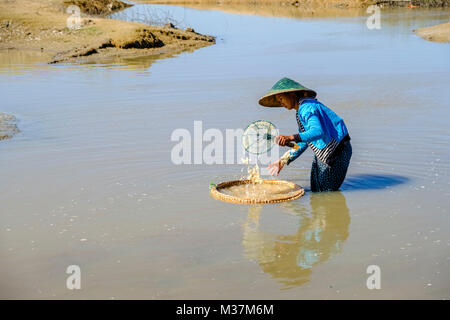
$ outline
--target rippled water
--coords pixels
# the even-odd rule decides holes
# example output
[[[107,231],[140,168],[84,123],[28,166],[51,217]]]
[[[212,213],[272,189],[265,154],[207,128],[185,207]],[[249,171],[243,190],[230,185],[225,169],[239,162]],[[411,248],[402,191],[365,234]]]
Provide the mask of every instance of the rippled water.
[[[367,30],[365,16],[306,20],[242,15],[155,5],[153,10],[163,10],[183,26],[217,36],[217,45],[163,59],[152,57],[83,65],[47,65],[34,56],[26,58],[13,51],[0,52],[0,112],[16,115],[21,133],[0,143],[0,216],[1,298],[256,298],[279,299],[323,298],[450,298],[449,147],[450,45],[424,41],[410,30],[449,20],[449,10],[415,10],[403,15],[401,10],[382,11],[382,29]],[[312,157],[310,150],[282,171],[279,178],[292,181],[306,188],[306,195],[295,202],[256,207],[236,205],[213,200],[209,195],[208,184],[239,178],[242,165],[173,165],[171,133],[181,127],[193,132],[194,120],[203,120],[203,129],[243,128],[253,120],[264,119],[274,122],[282,133],[291,134],[297,130],[294,112],[259,107],[256,102],[274,82],[286,75],[319,92],[318,99],[344,117],[352,138],[353,156],[349,173],[340,193],[310,194],[309,173]],[[82,291],[70,291],[65,288],[68,265],[79,265],[82,273]],[[381,267],[381,290],[368,290],[366,269],[370,264]]]

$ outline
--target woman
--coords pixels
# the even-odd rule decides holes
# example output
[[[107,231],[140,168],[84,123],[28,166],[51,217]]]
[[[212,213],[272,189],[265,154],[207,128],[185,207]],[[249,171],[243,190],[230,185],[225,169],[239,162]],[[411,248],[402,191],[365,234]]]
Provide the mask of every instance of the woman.
[[[289,110],[295,109],[299,133],[288,136],[279,136],[275,139],[279,145],[283,146],[293,143],[298,144],[298,149],[292,149],[284,154],[280,159],[269,165],[269,172],[273,175],[278,175],[282,168],[300,156],[309,146],[315,154],[311,172],[311,188],[312,192],[333,191],[338,190],[345,178],[352,153],[349,134],[344,121],[331,110],[315,99],[317,93],[288,78],[283,78],[277,82],[267,94],[258,101],[260,105],[268,107],[284,107]]]

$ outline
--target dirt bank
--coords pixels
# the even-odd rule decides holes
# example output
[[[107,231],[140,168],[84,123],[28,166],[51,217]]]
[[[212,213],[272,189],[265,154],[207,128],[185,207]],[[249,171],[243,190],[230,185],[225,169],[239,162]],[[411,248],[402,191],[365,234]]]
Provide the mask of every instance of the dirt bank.
[[[175,4],[189,6],[209,6],[213,5],[227,7],[233,6],[250,7],[260,6],[271,7],[281,6],[288,7],[300,7],[307,8],[311,7],[320,8],[356,8],[375,3],[377,1],[365,0],[137,0],[136,2],[144,3],[165,4]]]
[[[75,5],[79,7],[82,12],[92,15],[107,15],[117,11],[119,11],[132,6],[133,5],[117,0],[64,0],[64,4],[68,6],[69,5]]]
[[[10,138],[15,134],[19,132],[19,130],[17,127],[16,123],[16,119],[14,116],[6,114],[0,112],[0,140],[8,139]]]
[[[0,49],[35,50],[53,54],[50,63],[73,61],[100,61],[106,58],[115,57],[131,57],[157,54],[162,53],[176,53],[184,51],[190,51],[215,43],[215,38],[199,34],[190,29],[182,30],[170,27],[156,27],[138,23],[108,19],[101,16],[124,8],[130,5],[124,4],[120,5],[118,1],[94,0],[96,1],[82,0],[65,1],[61,0],[0,0]],[[81,10],[80,27],[75,29],[67,27],[70,14],[65,12],[70,4],[79,5]]]
[[[228,1],[219,1],[201,0],[197,1],[183,0],[135,0],[140,3],[163,4],[182,5],[189,8],[205,10],[218,10],[235,14],[249,14],[273,17],[310,18],[333,17],[343,17],[360,16],[365,14],[365,9],[360,6],[354,6],[354,0],[341,0],[334,5],[325,6],[315,1],[306,1],[280,2],[276,1],[271,2],[241,1],[234,0]],[[339,4],[344,5],[339,7]]]
[[[425,39],[429,41],[440,42],[445,42],[449,43],[450,41],[450,22],[445,23],[429,27],[421,28],[413,31],[416,33],[416,34]]]
[[[235,6],[248,7],[263,6],[270,7],[278,6],[289,7],[312,8],[364,8],[373,4],[382,4],[385,6],[400,6],[433,7],[441,7],[450,5],[450,0],[135,0],[136,2],[160,4],[177,4],[191,7],[210,6],[221,6],[226,7]]]
[[[238,14],[251,14],[263,16],[269,16],[299,18],[345,17],[354,17],[368,14],[366,10],[369,5],[378,4],[382,7],[404,7],[408,10],[418,7],[429,7],[450,5],[450,0],[426,0],[398,1],[394,0],[390,1],[382,0],[133,0],[138,3],[161,4],[181,5],[187,7],[196,9],[217,10]]]

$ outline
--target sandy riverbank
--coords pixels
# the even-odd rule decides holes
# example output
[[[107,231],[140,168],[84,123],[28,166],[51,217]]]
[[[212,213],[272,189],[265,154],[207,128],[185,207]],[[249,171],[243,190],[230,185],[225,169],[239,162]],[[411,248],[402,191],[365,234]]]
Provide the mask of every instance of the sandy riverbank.
[[[236,14],[252,14],[264,16],[289,17],[292,18],[314,18],[337,17],[354,17],[368,14],[366,13],[367,7],[374,4],[379,4],[381,8],[392,7],[404,7],[408,10],[420,7],[441,7],[450,5],[450,0],[420,0],[406,1],[368,0],[266,0],[134,0],[139,3],[158,4],[180,5],[191,8],[209,10],[219,10]]]
[[[97,1],[81,0],[64,1],[60,0],[0,0],[0,49],[36,50],[52,54],[51,63],[71,61],[98,61],[106,58],[119,57],[131,57],[164,53],[178,53],[184,51],[190,51],[215,43],[214,37],[198,34],[193,29],[182,30],[170,27],[159,27],[136,23],[104,18],[105,15],[124,8],[129,5],[121,5],[119,1],[95,0]],[[67,27],[67,21],[70,16],[66,11],[69,4],[72,3],[79,5],[81,9],[80,29],[72,29]]]
[[[435,7],[450,6],[450,0],[136,0],[134,1],[144,3],[182,5],[191,7],[210,6],[221,6],[225,7],[238,6],[245,7],[243,6],[252,7],[259,6],[263,7],[278,6],[288,7],[311,8],[364,8],[370,5],[377,4],[385,6]]]
[[[188,6],[209,6],[214,5],[226,7],[239,6],[246,7],[257,6],[268,7],[273,6],[296,7],[311,8],[309,7],[322,8],[351,8],[360,7],[375,3],[377,1],[367,0],[137,0],[137,2],[145,3],[181,5]]]
[[[377,4],[383,7],[405,7],[405,10],[413,10],[417,8],[446,7],[450,6],[450,0],[420,0],[404,1],[372,0],[306,0],[302,1],[294,0],[286,1],[288,0],[134,0],[141,3],[181,5],[188,7],[197,9],[218,10],[239,14],[252,14],[264,16],[273,16],[297,18],[345,17],[359,16],[367,14],[366,10],[369,5]],[[450,23],[441,24],[441,25],[413,30],[415,32],[426,40],[440,42],[450,42]]]
[[[445,42],[450,43],[450,22],[446,22],[448,23],[445,23],[429,27],[423,28],[418,29],[414,31],[415,33],[426,40],[430,41],[439,42]]]

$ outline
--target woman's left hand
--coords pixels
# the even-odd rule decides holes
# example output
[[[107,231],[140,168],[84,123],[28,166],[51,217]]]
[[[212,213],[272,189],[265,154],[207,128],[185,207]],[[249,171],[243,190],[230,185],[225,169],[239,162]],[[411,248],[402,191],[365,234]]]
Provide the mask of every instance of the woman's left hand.
[[[280,135],[275,138],[275,142],[281,146],[286,146],[289,142],[294,141],[294,136],[286,136]]]

